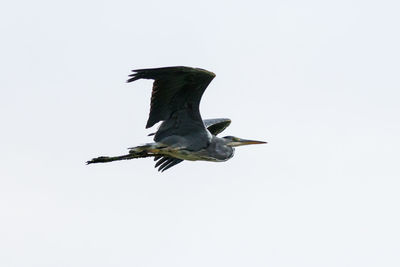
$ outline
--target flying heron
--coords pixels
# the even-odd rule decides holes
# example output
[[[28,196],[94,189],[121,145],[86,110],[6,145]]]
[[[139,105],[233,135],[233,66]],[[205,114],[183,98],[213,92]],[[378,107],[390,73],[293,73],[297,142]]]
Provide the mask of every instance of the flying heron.
[[[152,91],[150,112],[146,127],[149,128],[161,121],[161,125],[156,132],[149,135],[154,135],[154,142],[135,147],[129,148],[129,153],[125,155],[112,157],[98,157],[86,162],[87,164],[100,163],[138,158],[153,157],[157,162],[155,166],[160,171],[164,171],[178,164],[184,160],[197,161],[197,160],[219,162],[226,161],[234,156],[234,147],[252,144],[263,144],[267,142],[243,139],[233,136],[217,137],[232,121],[225,118],[202,120],[199,109],[199,104],[204,91],[216,75],[204,69],[179,66],[180,67],[170,67],[133,70],[127,83],[142,79],[150,79],[154,80]]]

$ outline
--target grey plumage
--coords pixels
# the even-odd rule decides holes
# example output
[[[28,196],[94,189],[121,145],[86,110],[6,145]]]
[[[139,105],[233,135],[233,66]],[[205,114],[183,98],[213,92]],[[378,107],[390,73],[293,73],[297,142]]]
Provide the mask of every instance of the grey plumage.
[[[161,125],[154,134],[154,142],[141,146],[134,147],[129,150],[129,154],[117,157],[99,157],[87,162],[87,164],[143,157],[154,157],[159,171],[164,171],[178,164],[184,160],[225,161],[231,158],[234,152],[234,146],[266,143],[261,141],[247,140],[231,136],[220,138],[216,136],[230,125],[231,121],[227,119],[216,119],[202,120],[199,109],[200,100],[206,88],[216,75],[204,69],[185,67],[165,67],[167,68],[144,69],[134,70],[127,82],[131,82],[141,79],[154,79],[149,116],[146,126],[148,128],[161,121]]]

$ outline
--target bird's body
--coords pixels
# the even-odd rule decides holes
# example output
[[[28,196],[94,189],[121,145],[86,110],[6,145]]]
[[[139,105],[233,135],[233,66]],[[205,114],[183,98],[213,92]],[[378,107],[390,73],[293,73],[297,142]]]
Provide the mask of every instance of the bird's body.
[[[232,123],[229,119],[218,119],[202,120],[199,110],[199,104],[202,96],[209,83],[215,77],[214,73],[202,69],[185,67],[168,67],[164,68],[134,70],[128,83],[139,79],[154,79],[151,102],[151,108],[146,128],[151,127],[158,122],[163,121],[154,136],[154,142],[128,149],[130,154],[116,157],[97,157],[86,163],[108,162],[117,160],[147,157],[153,157],[157,160],[156,167],[163,171],[185,160],[194,161],[198,160],[220,162],[232,158],[234,151],[234,146],[266,143],[261,141],[246,140],[231,136],[221,138],[216,136]]]
[[[211,136],[209,142],[205,147],[199,148],[195,150],[191,150],[187,147],[190,147],[188,142],[183,138],[176,136],[172,136],[171,138],[167,138],[160,142],[146,144],[146,145],[131,148],[130,151],[131,154],[140,153],[144,151],[149,152],[154,154],[158,154],[178,159],[184,160],[197,161],[197,160],[219,162],[225,161],[229,159],[233,156],[234,152],[234,148],[227,146],[225,141],[223,138],[219,138],[215,136]]]

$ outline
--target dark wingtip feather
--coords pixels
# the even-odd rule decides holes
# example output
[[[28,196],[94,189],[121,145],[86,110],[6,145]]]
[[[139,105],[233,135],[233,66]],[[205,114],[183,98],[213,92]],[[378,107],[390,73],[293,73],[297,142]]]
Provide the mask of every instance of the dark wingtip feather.
[[[174,166],[179,163],[183,161],[179,159],[171,159],[171,161],[162,168],[161,172],[163,172]]]
[[[146,70],[144,69],[134,69],[136,70],[132,70],[132,73],[127,76],[132,77],[130,78],[126,81],[127,83],[132,82],[143,78],[147,79],[145,78],[149,78],[145,76]]]
[[[170,168],[183,161],[183,160],[175,158],[173,158],[165,156],[156,156],[155,159],[157,161],[154,167],[157,168],[158,166],[158,171],[162,172]]]
[[[159,171],[163,172],[164,168],[168,166],[169,165],[174,162],[174,159],[169,158],[165,158],[167,159],[163,160],[163,162],[158,169],[158,171]]]
[[[164,164],[166,162],[170,161],[170,158],[166,157],[162,157],[162,158],[158,160],[154,167],[156,168],[162,164]]]
[[[132,77],[130,78],[126,81],[127,83],[132,82],[141,78],[138,74],[139,73],[133,73],[127,76]],[[131,71],[134,72],[135,72],[135,70]]]
[[[159,169],[159,171],[163,172],[167,170],[173,166],[175,165],[174,161],[172,161],[170,162],[164,166],[163,167],[160,171]]]

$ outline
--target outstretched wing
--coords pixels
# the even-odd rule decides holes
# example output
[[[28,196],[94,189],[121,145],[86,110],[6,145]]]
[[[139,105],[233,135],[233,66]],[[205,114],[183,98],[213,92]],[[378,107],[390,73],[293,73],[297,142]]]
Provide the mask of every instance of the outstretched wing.
[[[147,129],[160,121],[165,121],[171,118],[172,115],[178,111],[184,111],[187,117],[202,124],[199,108],[199,104],[204,91],[215,76],[215,74],[211,72],[202,69],[178,66],[180,67],[171,67],[148,69],[142,69],[134,70],[127,82],[132,82],[139,79],[154,79],[152,93],[150,114],[146,126]]]

